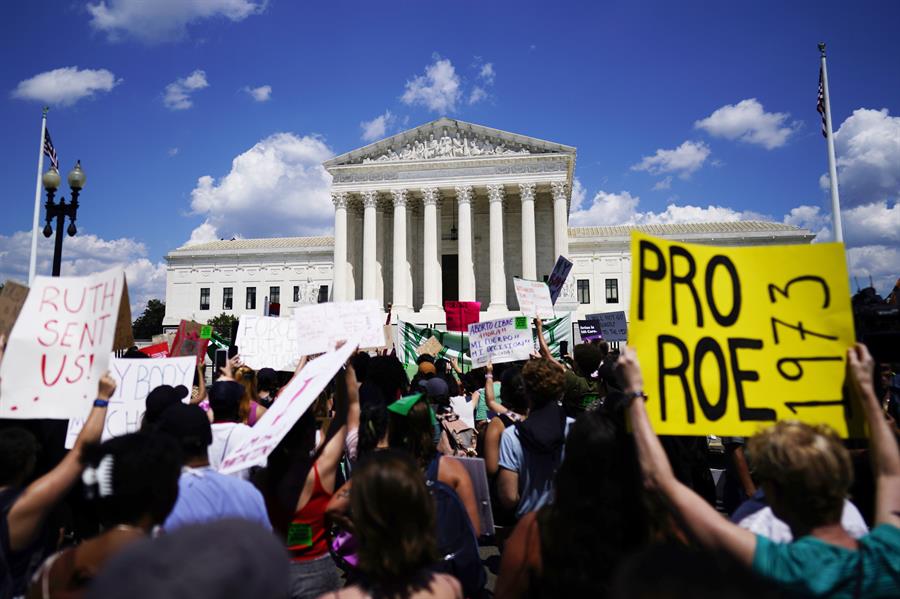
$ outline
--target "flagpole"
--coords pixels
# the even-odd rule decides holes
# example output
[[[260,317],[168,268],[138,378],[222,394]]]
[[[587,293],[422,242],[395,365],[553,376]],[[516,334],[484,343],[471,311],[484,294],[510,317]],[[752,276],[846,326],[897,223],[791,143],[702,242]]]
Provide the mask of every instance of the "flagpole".
[[[834,236],[836,241],[843,242],[843,236],[837,175],[830,103],[830,97],[826,61],[825,43],[821,41],[818,45],[820,53],[821,66],[824,94],[825,116],[827,135],[826,134],[828,156],[833,225]]]
[[[37,252],[38,230],[40,211],[41,188],[43,164],[44,144],[46,129],[47,113],[49,109],[46,105],[42,112],[42,120],[40,141],[39,148],[39,156],[34,204],[34,208],[29,271],[28,284],[31,285],[36,274],[36,262]]]

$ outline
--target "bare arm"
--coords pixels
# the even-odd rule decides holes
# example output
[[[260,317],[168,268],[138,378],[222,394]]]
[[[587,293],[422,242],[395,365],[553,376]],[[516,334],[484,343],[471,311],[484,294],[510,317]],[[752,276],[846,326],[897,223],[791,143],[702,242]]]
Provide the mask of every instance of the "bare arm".
[[[757,540],[754,534],[735,525],[724,518],[702,498],[675,478],[667,456],[649,420],[644,401],[639,397],[629,401],[628,412],[645,486],[648,490],[660,493],[667,501],[675,514],[703,548],[713,551],[725,551],[746,566],[752,565]],[[618,361],[618,368],[623,381],[625,394],[642,392],[643,386],[642,376],[635,352],[626,347]]]
[[[85,445],[99,442],[104,428],[107,407],[93,406],[72,450],[50,471],[27,487],[14,503],[7,517],[11,551],[20,551],[33,541],[49,511],[63,498],[82,473],[83,467],[81,460],[82,452]],[[108,401],[117,385],[107,372],[100,380],[97,398]]]
[[[743,489],[748,498],[752,496],[756,493],[756,488],[751,476],[743,445],[736,445],[730,449],[730,457]]]
[[[486,366],[486,378],[484,390],[485,392],[485,401],[488,409],[498,414],[502,414],[508,412],[509,410],[496,401],[493,382],[493,369],[492,364],[490,360]]]
[[[534,323],[536,328],[540,351],[540,355],[544,358],[552,362],[565,371],[565,366],[554,358],[543,335],[543,330],[541,318],[534,318]]]
[[[326,520],[336,523],[345,530],[352,532],[354,529],[352,521],[350,517],[350,495],[352,487],[352,479],[344,483],[342,487],[336,491],[327,504],[325,512]]]
[[[494,418],[488,425],[485,435],[484,448],[484,457],[486,470],[489,478],[493,478],[497,475],[499,468],[499,457],[501,436],[504,430],[503,423],[499,418]]]
[[[507,509],[515,509],[519,502],[518,479],[518,473],[501,467],[497,476],[497,490],[499,499],[502,506]]]
[[[439,480],[453,487],[463,504],[472,524],[476,537],[481,535],[481,527],[478,507],[473,485],[470,477],[464,466],[451,457],[440,457]]]
[[[191,400],[191,404],[199,404],[205,399],[207,394],[205,380],[205,364],[201,362],[197,364],[198,384],[198,393],[196,397]]]
[[[872,374],[874,362],[865,345],[858,343],[848,350],[848,372],[852,389],[857,396],[864,410],[870,434],[870,450],[876,485],[875,524],[889,524],[900,528],[900,453],[897,442],[885,417],[875,394]]]
[[[515,527],[503,549],[498,577],[495,590],[495,598],[500,599],[515,598],[527,596],[530,589],[530,582],[537,579],[534,574],[541,575],[540,535],[535,512],[530,512],[522,517]]]
[[[324,487],[329,490],[334,488],[337,469],[344,452],[350,412],[355,410],[357,426],[359,421],[359,394],[357,381],[354,368],[348,359],[343,376],[339,374],[335,392],[335,400],[336,416],[331,425],[337,427],[334,433],[327,441],[317,461],[319,473]]]

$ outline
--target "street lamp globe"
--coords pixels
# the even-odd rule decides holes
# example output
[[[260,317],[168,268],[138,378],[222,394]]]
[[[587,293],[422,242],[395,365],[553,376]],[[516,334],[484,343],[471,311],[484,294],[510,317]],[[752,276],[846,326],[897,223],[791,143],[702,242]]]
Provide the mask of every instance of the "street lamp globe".
[[[67,177],[68,183],[71,189],[76,190],[81,190],[84,186],[86,182],[86,177],[80,165],[80,160],[78,160],[72,171],[70,171]]]
[[[56,168],[50,167],[42,176],[42,183],[44,188],[49,191],[54,191],[58,189],[61,179],[59,174]]]

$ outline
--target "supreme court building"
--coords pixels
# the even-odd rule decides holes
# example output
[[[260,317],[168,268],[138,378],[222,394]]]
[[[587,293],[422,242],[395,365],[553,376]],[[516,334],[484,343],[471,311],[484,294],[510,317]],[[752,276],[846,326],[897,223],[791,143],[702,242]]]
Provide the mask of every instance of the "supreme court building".
[[[815,236],[807,230],[779,223],[756,221],[630,226],[569,227],[569,218],[576,148],[444,117],[331,159],[323,165],[333,177],[331,194],[335,210],[334,236],[224,240],[178,248],[167,255],[166,326],[175,326],[182,317],[202,321],[224,312],[262,314],[267,302],[280,303],[282,315],[289,315],[294,306],[315,302],[374,299],[407,321],[422,324],[444,323],[443,300],[480,300],[486,319],[518,312],[512,277],[545,280],[560,254],[575,263],[556,308],[582,318],[587,313],[628,309],[630,285],[630,231],[635,228],[655,235],[689,242],[728,245],[809,243]]]

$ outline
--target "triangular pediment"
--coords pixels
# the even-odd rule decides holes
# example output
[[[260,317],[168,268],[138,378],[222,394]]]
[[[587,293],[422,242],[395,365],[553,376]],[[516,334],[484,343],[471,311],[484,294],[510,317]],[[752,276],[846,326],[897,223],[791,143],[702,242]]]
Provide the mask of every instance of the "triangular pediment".
[[[440,161],[458,159],[473,159],[508,156],[556,153],[575,154],[576,148],[444,117],[333,158],[323,164],[327,168],[340,166],[389,162]]]

